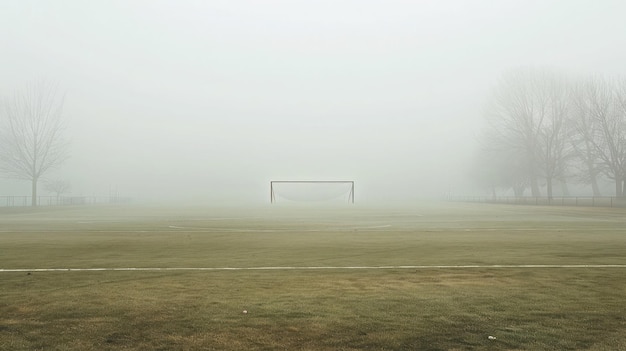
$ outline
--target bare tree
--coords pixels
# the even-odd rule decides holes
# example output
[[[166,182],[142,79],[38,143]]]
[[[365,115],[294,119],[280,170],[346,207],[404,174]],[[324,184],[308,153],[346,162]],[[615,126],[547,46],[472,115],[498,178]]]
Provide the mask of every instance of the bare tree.
[[[618,120],[617,124],[620,128],[619,141],[621,153],[621,168],[620,177],[622,181],[621,189],[622,191],[622,196],[626,196],[626,77],[620,77],[615,82],[615,92],[614,96],[615,100],[616,117]]]
[[[55,194],[57,199],[57,203],[59,203],[60,197],[64,194],[68,193],[70,191],[71,187],[70,183],[68,181],[62,180],[54,180],[52,181],[46,181],[44,185],[46,191],[50,192]]]
[[[592,154],[599,170],[609,178],[615,180],[615,194],[619,197],[624,196],[624,183],[626,179],[626,105],[624,101],[626,92],[626,80],[607,80],[598,78],[589,81],[586,90],[586,107],[590,116],[591,129],[586,137],[588,142],[592,147]]]
[[[538,155],[538,131],[543,121],[537,118],[536,108],[533,95],[534,85],[533,77],[528,70],[515,70],[504,73],[493,93],[490,103],[487,108],[487,117],[493,136],[491,149],[506,150],[506,154],[519,155],[524,155],[519,159],[525,162],[524,166],[533,196],[540,196],[538,181],[537,159]]]
[[[570,102],[566,79],[559,73],[544,69],[527,68],[514,70],[505,73],[493,93],[487,112],[490,127],[497,136],[493,147],[502,150],[508,149],[507,154],[516,156],[519,162],[525,162],[525,170],[531,190],[532,196],[540,196],[539,178],[545,178],[547,187],[548,197],[552,196],[552,181],[564,179],[569,150],[568,145],[568,111]]]
[[[496,198],[498,189],[507,191],[512,189],[515,196],[519,197],[523,196],[525,189],[528,188],[530,176],[527,171],[527,162],[524,154],[519,152],[519,149],[511,147],[506,147],[505,141],[500,139],[500,135],[491,130],[484,131],[479,142],[481,146],[475,159],[470,173],[476,184],[490,191],[493,197]]]
[[[62,115],[63,99],[57,95],[58,85],[46,82],[40,82],[29,86],[22,92],[16,92],[13,97],[4,100],[3,116],[0,125],[0,172],[9,177],[31,181],[32,191],[32,206],[37,206],[37,187],[39,179],[49,170],[60,165],[68,156],[67,144],[62,137],[64,126]]]
[[[543,124],[538,128],[538,147],[540,151],[538,159],[538,167],[546,181],[548,199],[553,197],[553,184],[556,180],[563,184],[568,166],[568,162],[572,159],[573,153],[571,147],[570,138],[572,125],[570,120],[571,90],[567,81],[563,75],[552,72],[542,78],[540,89],[535,92],[542,95],[536,97],[541,111]]]
[[[594,196],[601,196],[600,189],[598,183],[598,178],[601,172],[599,168],[597,155],[594,138],[596,134],[597,124],[593,111],[598,108],[598,91],[599,87],[602,83],[597,79],[586,79],[578,82],[572,85],[572,117],[573,127],[570,140],[575,156],[579,161],[581,172],[577,174],[577,178],[584,183],[591,185],[592,191]]]

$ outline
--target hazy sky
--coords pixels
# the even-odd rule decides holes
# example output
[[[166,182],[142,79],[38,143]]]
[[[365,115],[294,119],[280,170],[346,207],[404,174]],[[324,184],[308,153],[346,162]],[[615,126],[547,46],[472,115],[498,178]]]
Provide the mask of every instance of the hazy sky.
[[[57,81],[66,95],[64,111],[69,124],[66,135],[71,141],[71,159],[47,178],[70,180],[74,195],[107,195],[112,188],[123,195],[146,199],[170,198],[258,203],[268,202],[268,181],[282,179],[355,179],[357,199],[366,202],[439,196],[449,191],[466,192],[467,170],[482,122],[481,108],[502,71],[521,66],[551,66],[571,72],[615,75],[626,73],[626,1],[521,0],[517,1],[284,0],[173,1],[44,1],[0,0],[0,94],[7,95],[40,78]],[[1,193],[28,194],[28,182],[0,180]]]

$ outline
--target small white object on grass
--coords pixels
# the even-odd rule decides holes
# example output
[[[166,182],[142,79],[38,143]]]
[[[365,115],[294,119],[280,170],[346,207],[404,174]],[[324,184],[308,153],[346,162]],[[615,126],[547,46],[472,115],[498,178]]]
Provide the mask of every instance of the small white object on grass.
[[[241,313],[246,314],[249,312],[247,310],[242,310],[244,311]]]
[[[488,336],[488,339],[491,340],[496,340],[496,337],[494,336],[490,336],[492,335]]]

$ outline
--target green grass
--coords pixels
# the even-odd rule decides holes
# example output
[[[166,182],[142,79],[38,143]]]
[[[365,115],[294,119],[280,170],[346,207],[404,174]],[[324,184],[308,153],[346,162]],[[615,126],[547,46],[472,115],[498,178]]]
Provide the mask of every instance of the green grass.
[[[0,350],[447,350],[626,350],[626,268],[430,268],[426,269],[366,269],[203,271],[130,271],[0,272]],[[569,208],[443,204],[401,209],[341,208],[324,210],[275,208],[241,209],[191,208],[93,208],[0,210],[0,269],[166,267],[329,267],[413,265],[626,264],[626,211],[618,209]]]

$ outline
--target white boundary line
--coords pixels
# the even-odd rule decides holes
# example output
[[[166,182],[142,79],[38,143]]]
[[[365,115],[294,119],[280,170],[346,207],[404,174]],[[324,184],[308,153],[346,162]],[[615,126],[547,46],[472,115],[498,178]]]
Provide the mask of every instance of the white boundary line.
[[[528,265],[410,265],[388,266],[302,266],[248,267],[158,267],[130,268],[126,267],[114,268],[39,268],[27,269],[23,268],[9,269],[0,269],[0,273],[19,272],[81,272],[85,271],[89,272],[98,271],[253,271],[276,270],[381,270],[404,269],[477,269],[528,268],[626,268],[626,264],[589,264],[555,265],[545,264],[533,265]]]

